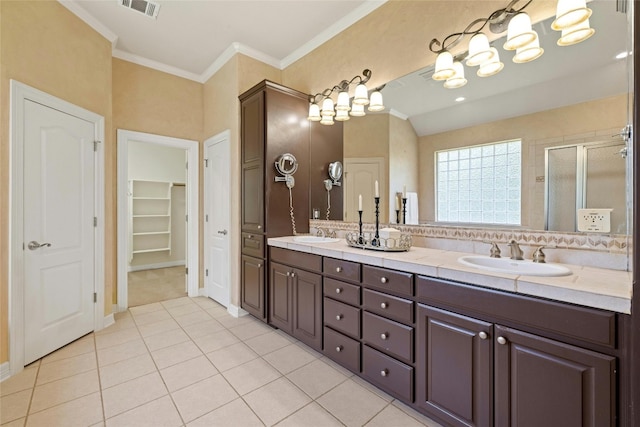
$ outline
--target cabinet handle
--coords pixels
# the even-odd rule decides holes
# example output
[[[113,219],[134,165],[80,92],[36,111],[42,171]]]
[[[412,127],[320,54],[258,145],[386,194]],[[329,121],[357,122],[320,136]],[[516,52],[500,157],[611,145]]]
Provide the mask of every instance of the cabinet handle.
[[[381,277],[380,281],[384,284],[388,282],[388,279],[385,277]]]
[[[335,269],[337,273],[343,272],[341,271],[343,270],[342,267],[338,267],[340,266],[336,267],[336,269]]]
[[[380,306],[382,309],[386,309],[388,306],[389,305],[385,302],[382,302],[380,305]]]
[[[387,333],[382,333],[380,336],[381,339],[383,340],[387,340],[389,336],[389,334]]]
[[[485,340],[489,337],[488,336],[486,332],[482,331],[480,333],[479,331],[479,335],[478,333],[480,339]]]
[[[343,293],[342,292],[342,288],[336,288],[336,290],[335,290],[337,294]]]
[[[505,338],[501,336],[497,338],[497,340],[498,344],[503,345],[505,345],[507,342],[506,338]]]
[[[342,314],[338,314],[337,316],[336,314],[336,320],[342,320],[343,316]]]
[[[381,376],[383,377],[387,377],[388,375],[388,371],[387,369],[383,369],[380,373]]]
[[[340,352],[344,349],[343,348],[340,344],[339,346],[337,346],[335,350],[337,351],[335,352]]]

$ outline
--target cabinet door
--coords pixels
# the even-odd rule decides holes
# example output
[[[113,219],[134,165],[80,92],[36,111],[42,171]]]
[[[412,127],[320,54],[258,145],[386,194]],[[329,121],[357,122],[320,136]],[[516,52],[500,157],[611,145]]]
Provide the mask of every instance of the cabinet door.
[[[292,335],[293,316],[292,309],[292,302],[293,298],[292,291],[291,275],[293,271],[292,268],[278,263],[270,262],[269,301],[269,323],[274,326]]]
[[[501,326],[496,326],[495,365],[495,412],[496,426],[540,427],[596,427],[615,425],[615,381],[614,376],[615,358]]]
[[[294,270],[293,283],[294,290],[293,311],[294,315],[293,336],[297,338],[309,346],[319,351],[322,349],[322,278],[320,275],[296,269]]]
[[[255,161],[248,163],[242,163],[242,190],[241,216],[242,222],[241,227],[243,231],[257,233],[261,233],[265,232],[264,225],[264,167],[262,161]]]
[[[241,258],[241,304],[242,308],[261,320],[266,320],[265,299],[265,284],[264,261],[265,260],[244,255]]]
[[[492,324],[468,317],[424,305],[418,305],[417,325],[416,403],[422,408],[453,426],[492,426],[492,384],[493,380],[492,363],[493,358],[492,343]]]
[[[257,161],[262,162],[264,157],[265,119],[264,118],[265,114],[264,107],[264,92],[260,91],[248,98],[243,100],[241,106],[241,127],[242,149],[242,164]]]

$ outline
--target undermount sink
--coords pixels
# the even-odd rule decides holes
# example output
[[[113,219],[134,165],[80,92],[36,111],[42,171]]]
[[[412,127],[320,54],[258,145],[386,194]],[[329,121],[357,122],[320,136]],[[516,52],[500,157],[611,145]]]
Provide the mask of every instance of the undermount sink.
[[[306,236],[296,236],[293,238],[294,242],[303,243],[333,243],[341,240],[337,238],[318,236],[304,235]]]
[[[462,264],[480,269],[489,271],[532,276],[562,276],[571,275],[572,271],[564,266],[546,263],[536,263],[526,260],[513,260],[509,258],[494,258],[486,256],[475,255],[473,256],[464,256],[459,258],[458,262]]]

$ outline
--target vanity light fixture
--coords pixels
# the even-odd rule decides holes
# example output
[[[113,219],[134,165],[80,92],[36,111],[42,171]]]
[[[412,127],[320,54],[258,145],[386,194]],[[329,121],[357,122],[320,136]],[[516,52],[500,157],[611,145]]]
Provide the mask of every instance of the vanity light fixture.
[[[557,42],[558,46],[568,46],[576,44],[585,40],[592,36],[595,32],[594,28],[590,28],[589,21],[588,19],[571,27],[562,30],[561,37]]]
[[[467,80],[464,75],[464,68],[461,62],[457,61],[453,63],[453,68],[455,72],[453,76],[449,78],[445,81],[444,86],[446,88],[452,89],[461,87],[467,84]]]
[[[370,96],[366,84],[371,77],[371,70],[365,69],[362,74],[362,76],[358,75],[349,80],[343,80],[336,85],[314,95],[309,95],[309,103],[310,101],[308,121],[318,121],[324,125],[333,125],[334,121],[345,121],[350,119],[350,117],[362,116],[366,115],[364,107],[368,105],[368,110],[372,112],[383,111],[384,107],[382,95],[380,92],[384,85],[374,89]],[[353,100],[350,100],[349,93],[349,88],[351,84],[356,84]],[[335,105],[331,96],[335,92],[339,93]],[[322,106],[319,105],[320,100]]]

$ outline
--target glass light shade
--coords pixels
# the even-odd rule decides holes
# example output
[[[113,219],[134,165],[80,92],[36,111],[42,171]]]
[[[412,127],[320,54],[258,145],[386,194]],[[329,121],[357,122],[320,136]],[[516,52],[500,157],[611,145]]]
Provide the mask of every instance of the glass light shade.
[[[494,55],[490,48],[488,39],[486,35],[482,33],[477,33],[470,39],[469,44],[469,53],[466,59],[466,66],[475,66],[479,65],[488,60]]]
[[[350,115],[356,117],[365,116],[364,105],[358,104],[354,104],[350,112]]]
[[[310,103],[309,110],[308,120],[311,121],[320,121],[321,119],[320,111],[320,107],[315,103]]]
[[[509,22],[507,34],[507,40],[503,47],[506,50],[515,50],[530,43],[537,38],[537,34],[532,31],[531,21],[529,15],[523,12],[524,13],[519,13],[512,17],[510,22]]]
[[[491,48],[494,52],[494,56],[487,61],[481,64],[479,70],[478,68],[477,75],[480,77],[487,77],[492,76],[496,74],[502,70],[505,65],[500,61],[499,54],[496,48],[493,47]]]
[[[453,68],[453,57],[450,52],[446,51],[446,50],[438,54],[436,61],[435,71],[432,77],[435,80],[445,80],[451,77],[455,74],[455,70]]]
[[[338,111],[345,110],[343,111],[348,111],[350,110],[349,99],[349,95],[347,91],[341,91],[343,92],[339,92],[336,105],[335,106],[335,110]]]
[[[375,91],[371,93],[370,99],[370,103],[368,107],[368,110],[372,112],[376,112],[384,110],[383,99],[381,92],[377,91]]]
[[[569,46],[583,41],[589,38],[595,33],[594,29],[590,28],[589,20],[588,19],[576,25],[563,30],[560,39],[556,42],[560,46]]]
[[[586,0],[558,0],[556,12],[556,18],[551,25],[552,29],[557,31],[564,30],[580,23],[588,19],[592,15],[592,10],[586,7]]]
[[[450,89],[458,88],[467,84],[467,80],[464,76],[464,68],[461,62],[457,61],[453,63],[453,69],[455,70],[455,74],[444,82],[444,87]]]
[[[334,124],[334,120],[333,115],[325,115],[323,114],[321,119],[320,124],[325,125],[332,125]]]
[[[335,120],[338,121],[346,121],[350,119],[349,114],[350,113],[346,110],[337,110],[336,113]]]
[[[360,83],[356,87],[354,97],[352,103],[355,105],[369,105],[368,91],[365,84]]]
[[[321,113],[323,117],[326,116],[333,116],[335,115],[334,106],[333,100],[330,98],[325,98],[322,104],[322,108]]]
[[[540,57],[544,53],[544,49],[540,47],[538,37],[534,41],[516,50],[516,53],[512,60],[515,63],[524,63],[532,61]]]

